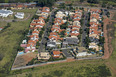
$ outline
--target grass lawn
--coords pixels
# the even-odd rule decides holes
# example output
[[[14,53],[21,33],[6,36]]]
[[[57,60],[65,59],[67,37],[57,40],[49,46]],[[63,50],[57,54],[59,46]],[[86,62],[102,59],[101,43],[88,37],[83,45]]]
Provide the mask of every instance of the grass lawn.
[[[116,22],[114,25],[115,27],[115,31],[114,29],[115,33],[114,32],[115,37],[112,41],[112,45],[114,49],[112,56],[108,59],[108,61],[110,64],[110,66],[116,70],[116,28],[115,24],[116,26]],[[113,77],[116,77],[116,72],[115,72],[111,69]]]
[[[7,26],[7,22],[3,21],[5,22],[1,21],[3,22],[0,21],[0,27],[4,27]]]
[[[43,66],[33,68],[29,69],[22,70],[12,71],[11,70],[11,74],[15,74],[13,75],[9,75],[9,77],[101,77],[99,76],[103,77],[110,76],[110,73],[108,69],[104,64],[104,60],[103,62],[100,58],[100,60],[88,60],[78,61],[70,62],[66,63],[54,64]]]
[[[5,74],[9,72],[14,59],[17,53],[17,48],[19,44],[22,40],[24,36],[23,37],[23,33],[27,30],[28,30],[30,22],[31,22],[31,18],[27,19],[29,20],[17,22],[13,22],[9,23],[11,24],[11,26],[4,30],[0,33],[0,76],[1,77],[1,75]],[[31,8],[30,13],[33,17],[33,13],[34,15],[37,9],[32,9]],[[0,22],[0,24],[6,25],[6,22]],[[26,11],[29,12],[29,10],[25,10],[26,13]]]
[[[29,13],[33,13],[31,12],[36,13],[37,9],[37,8],[33,9],[22,9],[20,10],[16,9],[12,11],[15,12],[20,12]]]

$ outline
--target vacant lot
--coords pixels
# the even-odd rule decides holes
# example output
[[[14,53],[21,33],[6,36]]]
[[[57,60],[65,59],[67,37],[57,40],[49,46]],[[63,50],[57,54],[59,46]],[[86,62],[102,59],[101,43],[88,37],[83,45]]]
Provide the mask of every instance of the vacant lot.
[[[113,23],[111,27],[113,27],[111,31],[108,32],[112,34],[108,37],[112,37],[112,39],[110,39],[112,47],[113,47],[113,52],[111,57],[109,58],[107,63],[108,67],[110,67],[111,72],[112,70],[112,76],[115,77],[116,77],[116,25],[115,27],[116,23]]]
[[[106,77],[111,75],[109,69],[105,66],[103,61],[101,60],[90,60],[86,61],[88,60],[85,60],[81,61],[77,61],[65,63],[55,64],[48,65],[39,67],[31,68],[32,69],[19,70],[15,71],[11,71],[11,74],[16,74],[11,76],[9,74],[9,77],[27,77],[25,76],[30,77],[101,77],[99,76],[103,77]]]
[[[18,47],[20,42],[21,42],[24,37],[24,33],[28,30],[30,22],[31,22],[31,17],[32,19],[33,13],[34,15],[37,9],[31,9],[30,12],[31,16],[28,20],[17,22],[13,22],[9,23],[11,24],[11,26],[1,32],[0,33],[0,76],[4,74],[4,75],[8,73],[9,73],[11,66],[17,53],[17,47]],[[0,22],[1,24],[6,25],[6,22]],[[29,10],[26,10],[25,10],[25,12],[27,11],[29,14]]]
[[[4,27],[7,26],[7,22],[3,21],[5,22],[1,21],[0,22],[0,27]]]
[[[32,52],[30,53],[29,53],[22,55],[17,56],[15,60],[13,68],[24,66],[26,66],[26,64],[34,58],[36,58],[37,54],[36,52]]]

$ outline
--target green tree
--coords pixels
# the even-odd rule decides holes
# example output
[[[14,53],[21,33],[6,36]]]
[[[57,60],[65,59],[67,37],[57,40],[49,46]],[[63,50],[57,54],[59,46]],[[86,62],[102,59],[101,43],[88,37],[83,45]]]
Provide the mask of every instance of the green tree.
[[[41,37],[42,39],[43,31],[40,31],[39,35],[40,39]]]
[[[88,3],[93,3],[98,4],[99,2],[99,0],[87,0]]]
[[[67,31],[63,31],[61,32],[60,33],[61,37],[65,37],[64,36],[66,32]]]
[[[85,1],[84,0],[80,0],[81,3]]]

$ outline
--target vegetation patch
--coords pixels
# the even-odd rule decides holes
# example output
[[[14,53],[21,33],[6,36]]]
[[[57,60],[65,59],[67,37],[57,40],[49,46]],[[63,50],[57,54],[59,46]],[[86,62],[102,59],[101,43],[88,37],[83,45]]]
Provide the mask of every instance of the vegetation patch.
[[[44,66],[38,67],[27,69],[12,71],[11,73],[15,75],[8,76],[11,77],[15,77],[16,75],[14,74],[18,74],[17,75],[17,77],[23,76],[22,77],[29,75],[32,75],[29,77],[79,77],[77,76],[82,77],[104,77],[111,76],[111,74],[108,68],[103,64],[102,60],[87,60],[89,61],[83,60],[85,61],[78,61],[66,63],[54,64]]]
[[[3,30],[4,31],[0,33],[0,53],[2,53],[0,56],[1,57],[0,66],[0,76],[3,77],[5,76],[3,75],[6,75],[10,72],[11,68],[12,65],[17,53],[17,49],[20,43],[24,37],[24,34],[27,29],[28,29],[31,19],[30,17],[30,19],[23,21],[16,22],[12,22],[9,24],[7,24],[8,27],[7,28]],[[36,10],[37,9],[34,9],[31,11],[31,15],[33,15],[33,14]]]

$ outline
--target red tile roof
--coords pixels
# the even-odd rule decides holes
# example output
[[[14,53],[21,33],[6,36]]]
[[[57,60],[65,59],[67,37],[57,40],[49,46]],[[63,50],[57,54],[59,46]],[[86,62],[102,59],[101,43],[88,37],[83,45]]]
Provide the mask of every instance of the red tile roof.
[[[28,44],[33,44],[31,43],[35,44],[36,42],[37,41],[29,40],[28,39]]]
[[[71,36],[76,36],[80,35],[80,33],[71,33]]]
[[[73,28],[77,27],[75,28],[80,28],[80,26],[78,26],[75,25],[71,27]]]
[[[33,31],[32,34],[35,33],[39,34],[39,31]]]
[[[100,13],[102,11],[99,9],[92,9],[89,11],[96,12]]]
[[[60,54],[63,52],[57,51],[53,51],[53,57],[60,57]]]
[[[43,7],[42,12],[46,12],[50,12],[50,9],[49,7]],[[48,11],[48,10],[49,10],[49,11]]]

